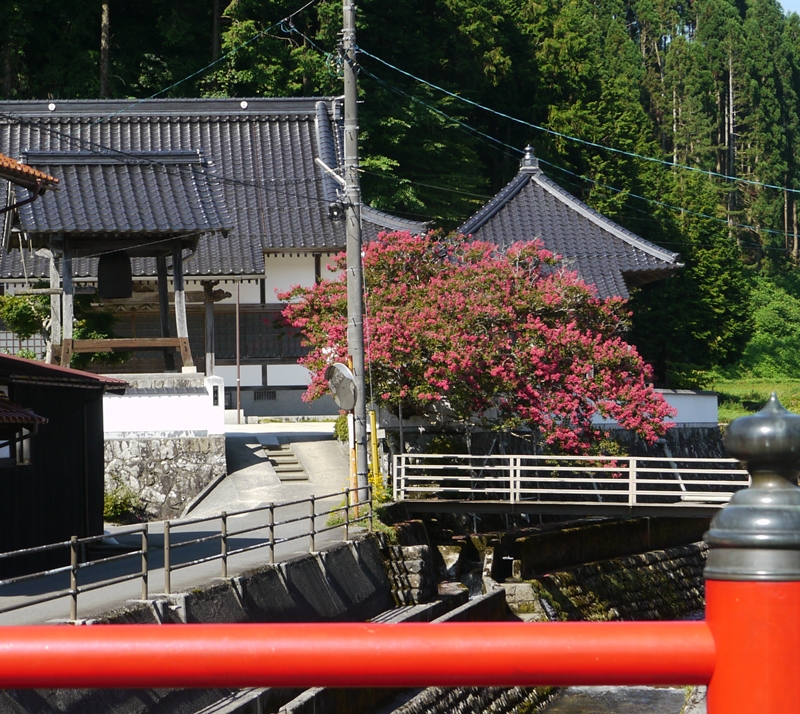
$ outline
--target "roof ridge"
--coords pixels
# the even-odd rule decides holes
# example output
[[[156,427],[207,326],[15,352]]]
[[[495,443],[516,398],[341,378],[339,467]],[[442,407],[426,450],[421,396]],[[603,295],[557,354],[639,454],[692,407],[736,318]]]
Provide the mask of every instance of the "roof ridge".
[[[528,178],[532,175],[532,171],[523,169],[518,172],[513,179],[480,209],[457,229],[460,233],[469,234],[480,228],[495,216],[509,202],[518,195],[527,182]]]
[[[528,177],[553,196],[585,217],[630,245],[640,249],[654,257],[673,264],[680,255],[662,248],[651,242],[636,235],[609,218],[603,215],[561,187],[539,170],[539,172],[527,172]]]

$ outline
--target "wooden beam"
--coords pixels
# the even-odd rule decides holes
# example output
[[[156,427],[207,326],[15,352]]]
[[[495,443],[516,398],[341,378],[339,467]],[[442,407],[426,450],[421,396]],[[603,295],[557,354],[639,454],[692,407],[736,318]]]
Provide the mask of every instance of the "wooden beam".
[[[183,355],[190,354],[188,338],[170,337],[166,338],[115,338],[71,340],[70,350],[74,353],[115,352],[161,349],[168,348],[179,349]]]

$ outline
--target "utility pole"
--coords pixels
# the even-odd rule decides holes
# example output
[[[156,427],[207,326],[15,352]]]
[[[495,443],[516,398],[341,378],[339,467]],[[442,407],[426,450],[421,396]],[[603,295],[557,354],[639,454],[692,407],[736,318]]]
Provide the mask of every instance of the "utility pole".
[[[354,432],[356,460],[357,485],[359,489],[359,501],[364,500],[367,494],[363,491],[368,486],[366,438],[366,399],[364,361],[363,316],[363,298],[361,216],[361,197],[358,171],[359,163],[358,146],[356,48],[355,9],[354,0],[343,0],[343,23],[342,42],[344,78],[344,142],[345,218],[346,228],[348,349],[352,360],[352,369],[356,386],[356,402],[354,410]]]

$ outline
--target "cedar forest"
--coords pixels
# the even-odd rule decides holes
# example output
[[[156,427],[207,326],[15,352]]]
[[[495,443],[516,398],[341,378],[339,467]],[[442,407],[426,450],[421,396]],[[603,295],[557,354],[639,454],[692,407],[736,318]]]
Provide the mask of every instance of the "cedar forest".
[[[363,199],[379,208],[448,229],[457,226],[514,176],[525,145],[532,144],[545,172],[569,191],[640,236],[680,254],[685,267],[676,277],[637,289],[630,303],[632,326],[628,338],[653,366],[658,381],[673,386],[698,386],[707,371],[768,377],[797,375],[800,364],[800,236],[797,205],[800,198],[800,16],[785,14],[774,0],[468,0],[360,0],[358,14],[361,155]],[[301,0],[86,0],[4,0],[0,5],[0,95],[1,99],[337,95],[342,92],[337,47],[341,22],[341,0],[319,0],[300,11]]]

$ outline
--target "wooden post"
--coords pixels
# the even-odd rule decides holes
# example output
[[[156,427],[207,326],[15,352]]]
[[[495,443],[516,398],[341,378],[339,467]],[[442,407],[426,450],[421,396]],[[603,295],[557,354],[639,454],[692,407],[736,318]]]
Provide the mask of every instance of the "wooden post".
[[[213,289],[217,281],[203,281],[204,291],[205,323],[204,341],[205,343],[205,372],[206,376],[213,376],[215,367],[215,347],[214,314],[214,302]]]
[[[110,43],[110,13],[109,9],[110,3],[107,1],[102,3],[101,10],[101,37],[100,60],[100,89],[99,93],[101,98],[108,98],[109,94]]]
[[[159,305],[161,332],[161,337],[170,337],[169,310],[169,300],[167,272],[165,255],[160,255],[156,257],[157,271],[157,281],[159,300]],[[170,349],[164,349],[165,371],[175,371],[176,368],[175,363],[174,350]]]
[[[62,340],[61,301],[61,294],[54,292],[50,296],[51,323],[50,328],[50,338],[51,344],[50,363],[55,364],[60,360]],[[49,255],[50,289],[56,290],[61,288],[61,280],[55,256],[55,248],[51,240]]]
[[[62,295],[63,341],[61,360],[61,365],[69,368],[72,354],[71,348],[73,337],[74,297],[74,289],[72,271],[72,256],[70,247],[65,239],[62,251],[62,275],[63,291]]]
[[[173,279],[175,302],[176,332],[178,337],[188,339],[188,325],[187,321],[184,283],[182,265],[182,250],[180,246],[176,246],[173,250]],[[183,355],[183,368],[193,367],[194,364],[190,353]]]

